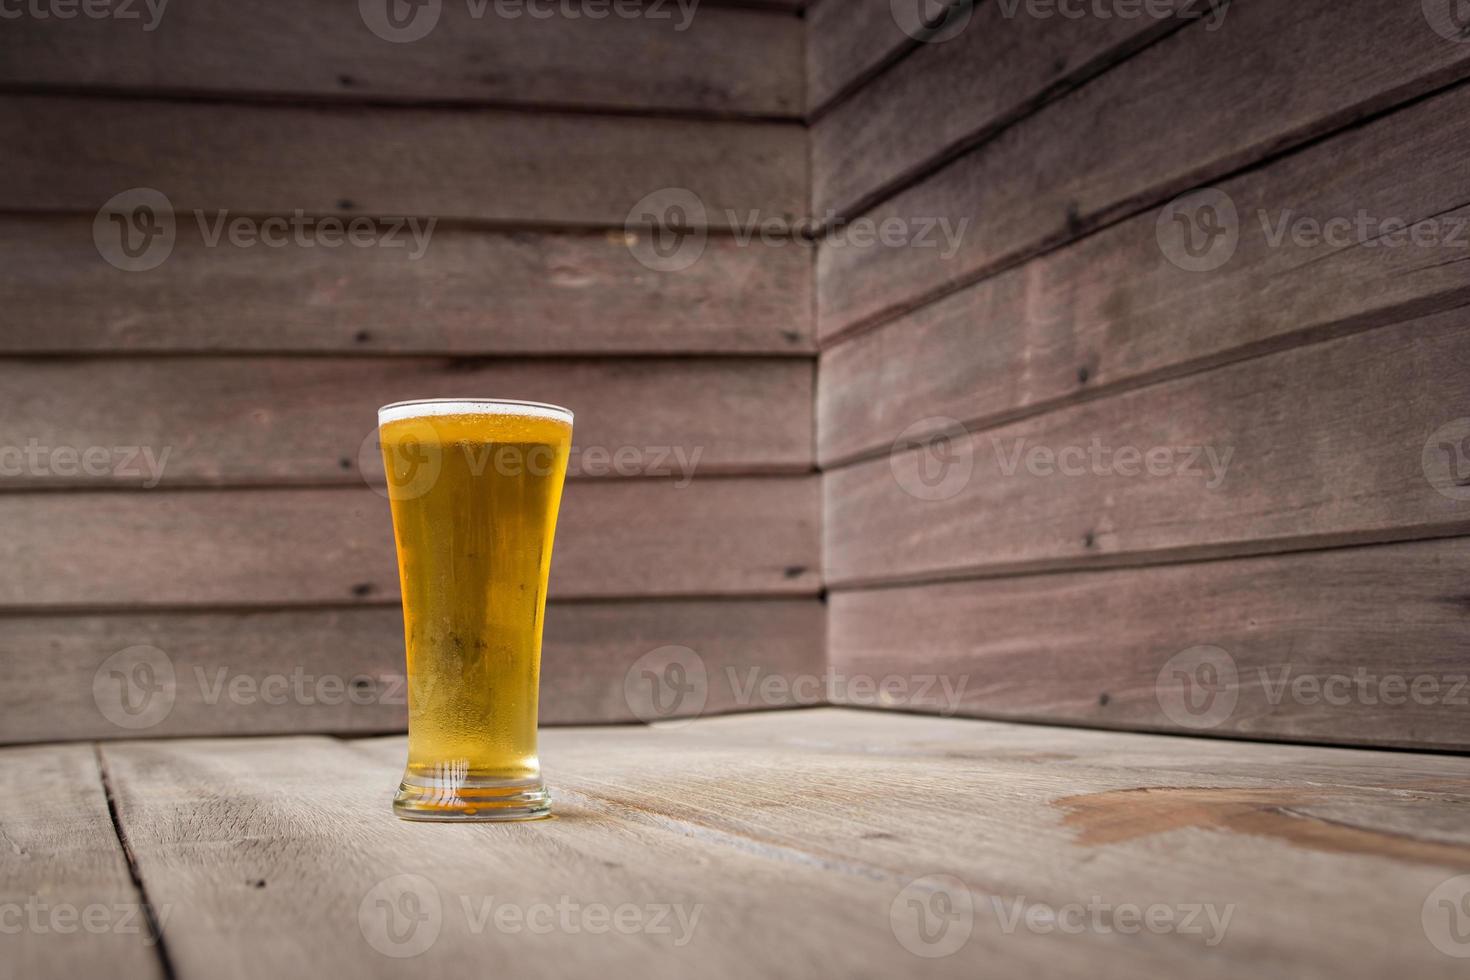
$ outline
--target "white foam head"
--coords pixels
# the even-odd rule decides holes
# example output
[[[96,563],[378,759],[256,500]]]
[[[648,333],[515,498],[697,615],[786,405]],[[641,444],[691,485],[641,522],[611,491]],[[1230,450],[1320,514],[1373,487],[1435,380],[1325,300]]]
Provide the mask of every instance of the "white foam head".
[[[564,422],[571,426],[574,417],[572,410],[545,403],[495,399],[429,399],[393,403],[382,407],[377,411],[380,425],[404,419],[448,415],[503,415],[542,418]]]

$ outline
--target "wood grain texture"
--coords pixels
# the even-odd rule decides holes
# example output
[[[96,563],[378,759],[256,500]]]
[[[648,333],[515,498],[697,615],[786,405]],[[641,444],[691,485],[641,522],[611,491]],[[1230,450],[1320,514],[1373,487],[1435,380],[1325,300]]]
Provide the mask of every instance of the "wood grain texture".
[[[1183,191],[1463,77],[1470,65],[1470,50],[1430,31],[1420,7],[1362,1],[1312,0],[1300,3],[1232,3],[1223,27],[1213,33],[1194,23],[1033,115],[863,215],[879,227],[897,220],[919,236],[924,221],[972,219],[955,250],[935,235],[917,239],[928,246],[822,248],[818,258],[818,336],[830,338],[854,326],[891,317]]]
[[[710,235],[700,260],[677,272],[661,272],[641,264],[622,232],[501,232],[437,225],[422,252],[406,232],[396,237],[405,247],[365,248],[210,244],[191,215],[176,223],[177,237],[166,262],[146,273],[121,272],[102,259],[94,242],[92,218],[10,215],[0,218],[0,302],[8,312],[0,352],[142,351],[471,353],[482,354],[807,353],[814,349],[812,318],[812,249],[741,244],[734,236]]]
[[[141,898],[130,876],[125,854],[112,825],[97,758],[91,745],[49,746],[0,750],[0,909],[4,909],[4,927],[0,934],[0,952],[7,974],[19,977],[111,976],[162,980],[165,974]]]
[[[964,574],[1204,557],[1451,534],[1470,527],[1468,503],[1437,488],[1424,464],[1426,443],[1441,427],[1470,416],[1470,313],[1463,309],[1268,356],[1064,409],[995,429],[933,441],[824,474],[826,582],[838,585]]]
[[[0,523],[13,530],[0,549],[0,604],[12,607],[84,607],[214,605],[249,606],[381,601],[398,595],[388,501],[371,489],[323,488],[294,490],[130,491],[0,494]],[[666,480],[601,480],[569,484],[560,514],[550,594],[560,599],[667,595],[814,594],[819,587],[818,492],[816,477],[699,479],[683,489]]]
[[[871,74],[919,43],[901,29],[894,16],[891,0],[838,0],[818,4],[808,12],[806,72],[807,106],[809,114],[819,113],[839,95],[862,83]]]
[[[1178,17],[1038,18],[1027,15],[1027,7],[997,2],[978,2],[964,28],[949,41],[922,45],[819,118],[812,128],[813,213],[824,221],[830,211],[842,216],[860,212],[940,159],[980,141],[1121,60],[1150,41],[1187,23]]]
[[[906,709],[1096,726],[1466,751],[1470,745],[1470,668],[1462,652],[1470,646],[1470,613],[1464,586],[1470,579],[1470,539],[1451,539],[1182,565],[949,583],[894,589],[835,593],[830,596],[830,657],[833,674],[908,677],[921,672],[948,678],[954,698],[911,699],[897,705]],[[1169,664],[1192,666],[1187,650],[1216,647],[1218,712],[1202,694],[1186,708]]]
[[[1217,244],[1225,263],[1210,271],[1188,271],[1166,257],[1158,229],[1170,219],[1164,208],[1147,212],[954,294],[874,331],[853,337],[824,352],[819,380],[818,459],[827,466],[889,444],[907,424],[928,417],[947,417],[980,426],[1112,386],[1195,370],[1234,357],[1301,342],[1327,332],[1388,323],[1470,301],[1470,177],[1459,164],[1470,151],[1470,132],[1443,122],[1470,114],[1470,92],[1461,87],[1216,186],[1236,208],[1238,239]],[[1346,238],[1297,238],[1288,227],[1310,221],[1319,228],[1334,220],[1354,223]],[[1393,219],[1437,232],[1429,246],[1419,246],[1405,232],[1384,238],[1384,223]],[[1370,219],[1357,233],[1359,215]]]
[[[1427,942],[1420,913],[1433,889],[1470,865],[1470,841],[1459,813],[1467,791],[1464,760],[1424,755],[1253,745],[831,710],[711,718],[678,728],[559,729],[542,733],[542,752],[559,819],[530,826],[421,827],[393,820],[387,806],[405,757],[401,738],[344,742],[310,738],[108,744],[103,749],[143,880],[152,894],[178,908],[164,936],[179,975],[311,977],[332,968],[363,976],[397,975],[402,965],[372,949],[384,943],[379,881],[404,873],[438,907],[416,968],[463,970],[489,956],[517,975],[651,977],[761,975],[821,965],[853,977],[1016,975],[1124,977],[1143,975],[1376,977],[1395,970],[1433,978],[1457,976],[1458,963]],[[555,928],[544,934],[473,925],[491,895],[495,905],[702,906],[700,918],[678,947],[669,933]],[[901,936],[925,953],[907,898],[924,896],[928,885],[967,907],[952,955],[924,959],[905,948]],[[1206,929],[1120,930],[1113,913],[1122,902],[1174,910],[1207,905],[1230,916],[1208,946]],[[1013,909],[1048,911],[1106,901],[1100,924],[1081,929],[1003,927]],[[219,846],[244,836],[251,847]]]
[[[669,187],[685,188],[701,198],[711,227],[729,227],[728,210],[740,216],[755,208],[766,218],[796,217],[806,210],[805,131],[796,124],[684,120],[487,110],[213,104],[36,96],[0,97],[0,143],[10,148],[8,180],[0,194],[0,209],[93,213],[113,196],[140,185],[161,191],[187,220],[200,208],[214,221],[220,208],[234,213],[413,216],[524,223],[623,227],[638,200]]]
[[[406,728],[403,628],[399,608],[385,605],[353,608],[0,617],[0,671],[9,679],[0,694],[0,742],[224,735],[395,732]],[[799,703],[797,677],[822,675],[825,608],[815,598],[717,601],[552,602],[547,611],[542,659],[540,720],[543,725],[637,721],[645,703],[625,697],[625,677],[657,658],[659,649],[675,645],[697,653],[707,672],[702,701],[692,696],[669,704],[668,716],[770,708]],[[130,691],[133,713],[120,710],[129,666],[149,658],[169,668],[156,672],[158,708],[143,700],[147,692]],[[752,694],[747,679],[752,673],[769,686]]]
[[[795,116],[802,113],[803,62],[801,22],[793,17],[698,4],[683,11],[673,2],[642,8],[621,6],[635,17],[569,4],[444,3],[421,9],[412,23],[433,24],[426,35],[409,43],[388,41],[370,31],[357,3],[314,0],[285,7],[260,0],[196,0],[187,7],[165,8],[155,22],[146,5],[132,8],[140,17],[130,23],[112,18],[18,18],[0,37],[0,84],[210,95],[519,104]]]
[[[567,406],[578,415],[569,476],[667,476],[686,484],[694,476],[746,472],[804,472],[811,469],[812,363],[793,359],[665,359],[459,360],[384,358],[192,358],[0,359],[0,385],[14,405],[0,423],[0,446],[12,447],[0,468],[0,486],[164,486],[382,483],[383,466],[376,438],[378,406],[396,401],[428,397],[496,397],[547,401]],[[95,465],[65,464],[56,447],[72,448],[79,460],[92,451]],[[52,449],[35,463],[20,458],[20,449],[30,446]]]

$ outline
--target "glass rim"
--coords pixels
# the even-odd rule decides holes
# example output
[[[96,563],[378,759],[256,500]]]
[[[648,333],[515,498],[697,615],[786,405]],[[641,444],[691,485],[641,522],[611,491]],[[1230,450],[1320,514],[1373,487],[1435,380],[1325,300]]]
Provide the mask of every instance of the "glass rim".
[[[571,409],[548,403],[507,399],[471,398],[434,398],[401,401],[387,404],[378,409],[379,425],[404,419],[450,415],[490,415],[519,416],[563,421],[571,425],[575,416]]]

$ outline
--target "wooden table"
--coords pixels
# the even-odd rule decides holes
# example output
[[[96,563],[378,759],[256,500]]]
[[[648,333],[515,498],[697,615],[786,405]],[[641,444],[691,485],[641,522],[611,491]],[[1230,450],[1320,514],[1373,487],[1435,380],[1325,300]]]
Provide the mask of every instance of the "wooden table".
[[[1466,977],[1470,972],[1470,778],[1470,760],[1455,757],[1114,733],[831,709],[711,718],[683,725],[545,730],[542,755],[556,798],[556,819],[512,826],[400,823],[388,809],[405,754],[403,738],[296,737],[47,745],[0,751],[0,975],[20,977],[294,978],[404,976],[660,978],[1121,976]],[[144,899],[163,928],[157,944],[138,910]]]

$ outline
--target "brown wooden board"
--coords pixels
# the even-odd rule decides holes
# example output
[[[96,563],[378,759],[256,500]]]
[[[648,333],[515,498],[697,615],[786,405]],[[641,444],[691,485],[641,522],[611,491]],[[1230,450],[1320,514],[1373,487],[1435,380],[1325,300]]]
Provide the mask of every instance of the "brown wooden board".
[[[616,359],[512,360],[368,358],[192,358],[0,358],[0,387],[11,401],[0,431],[0,486],[141,486],[382,483],[383,465],[376,438],[378,406],[395,401],[429,397],[515,398],[563,404],[577,414],[569,475],[576,477],[671,477],[686,485],[694,476],[734,472],[804,472],[811,469],[812,363],[793,359]]]
[[[205,95],[498,103],[794,116],[802,114],[803,59],[801,22],[796,18],[702,4],[609,5],[442,2],[421,6],[400,26],[387,20],[383,4],[307,0],[284,7],[264,0],[194,0],[186,8],[164,6],[158,17],[142,2],[117,16],[17,17],[0,36],[0,84]]]
[[[823,247],[818,256],[818,336],[833,337],[857,325],[886,319],[1199,185],[1457,80],[1470,71],[1470,47],[1447,40],[1432,29],[1421,5],[1315,0],[1287,4],[1249,1],[1230,5],[1223,27],[1213,32],[1193,23],[1005,131],[928,178],[881,203],[862,217],[875,229],[889,229],[882,239],[848,228],[841,247]],[[950,223],[948,236],[934,231],[939,218]]]
[[[388,500],[367,487],[288,490],[122,491],[0,494],[0,524],[10,531],[0,549],[0,604],[11,608],[311,604],[358,600],[375,603],[398,595]],[[598,480],[568,484],[560,514],[550,591],[558,599],[668,595],[814,594],[818,588],[817,477],[701,478],[682,488],[670,480]]]
[[[830,598],[830,666],[835,675],[910,678],[919,673],[949,679],[948,687],[931,682],[934,697],[895,705],[910,710],[1189,733],[1459,750],[1470,749],[1470,614],[1463,595],[1470,576],[1470,538],[1440,540],[1146,568],[1028,576],[832,594]]]
[[[101,976],[162,980],[165,976],[154,929],[130,874],[124,851],[112,824],[97,756],[90,745],[50,746],[5,749],[0,754],[0,907],[5,910],[4,930],[0,932],[0,957],[9,976],[42,978]]]
[[[470,971],[490,957],[517,976],[738,977],[798,970],[854,977],[1016,975],[1087,977],[1288,975],[1292,977],[1459,976],[1458,945],[1435,898],[1458,895],[1444,884],[1470,866],[1463,815],[1464,760],[1426,755],[1247,744],[820,709],[704,720],[686,726],[544,731],[540,743],[558,819],[530,826],[420,826],[394,821],[387,807],[406,755],[401,738],[347,742],[310,738],[114,743],[102,747],[141,876],[151,893],[178,909],[164,938],[177,975],[313,977],[335,970],[362,976],[400,975],[405,952],[433,973]],[[662,905],[671,929],[582,929],[585,908]],[[478,918],[488,899],[496,907],[574,906],[573,923],[538,932]],[[1144,929],[1126,908],[1158,908]],[[925,908],[944,914],[950,929],[918,917]],[[386,920],[395,907],[417,918]]]
[[[753,210],[772,220],[792,219],[806,211],[806,131],[794,123],[707,121],[498,110],[256,105],[12,95],[0,98],[0,145],[7,146],[7,179],[0,191],[0,210],[96,212],[117,195],[141,186],[160,191],[180,220],[193,222],[201,209],[210,228],[243,214],[411,217],[624,228],[646,196],[675,187],[698,196],[710,227],[735,227]]]
[[[818,457],[825,466],[890,444],[906,425],[929,416],[982,425],[1119,385],[1129,385],[1312,339],[1327,333],[1382,324],[1465,303],[1470,297],[1470,175],[1460,163],[1470,151],[1470,131],[1444,123],[1470,114],[1470,90],[1459,88],[1215,186],[1216,194],[1152,210],[956,293],[884,327],[841,342],[824,353],[819,376]],[[1212,239],[1199,268],[1186,261],[1176,217],[1207,216],[1209,207],[1233,208],[1235,234]]]
[[[104,615],[9,615],[0,617],[0,669],[8,679],[0,696],[0,742],[224,735],[403,731],[407,720],[402,616],[396,605],[290,610],[131,613]],[[814,598],[795,599],[553,602],[547,610],[541,674],[541,724],[638,721],[784,706],[813,698],[795,678],[822,675],[825,608]],[[657,705],[642,696],[643,670],[659,671],[671,654],[670,647],[691,651],[704,672],[699,691]],[[145,662],[158,685],[128,688]]]
[[[837,0],[817,4],[807,13],[807,107],[810,114],[818,114],[840,96],[856,90],[867,80],[920,43],[914,35],[905,32],[904,27],[917,25],[921,13],[933,14],[934,3],[924,7],[914,4],[903,5],[904,0]],[[904,23],[900,24],[896,11],[905,15]]]
[[[1470,491],[1455,484],[1470,468],[1470,363],[1470,308],[1263,357],[1064,409],[1001,427],[937,440],[924,439],[885,457],[824,473],[824,576],[836,585],[992,572],[1145,562],[1445,535],[1470,529]]]
[[[920,44],[912,53],[825,113],[812,127],[813,213],[821,220],[858,213],[960,149],[979,142],[1061,94],[1105,70],[1159,36],[1190,22],[1184,17],[1142,17],[1061,17],[1053,5],[1051,17],[1030,17],[1025,0],[978,3],[958,34],[943,43]]]
[[[812,249],[711,234],[698,261],[674,272],[643,264],[640,240],[623,232],[507,232],[419,223],[419,237],[381,225],[380,247],[325,246],[316,234],[275,247],[259,242],[239,248],[223,237],[213,246],[191,214],[176,222],[173,248],[155,269],[133,272],[111,266],[95,243],[93,217],[0,216],[0,304],[7,311],[0,352],[151,351],[429,352],[502,354],[635,353],[807,353],[814,349],[812,321]]]

